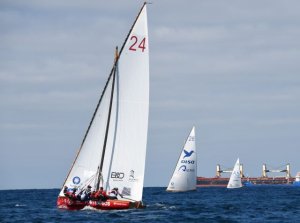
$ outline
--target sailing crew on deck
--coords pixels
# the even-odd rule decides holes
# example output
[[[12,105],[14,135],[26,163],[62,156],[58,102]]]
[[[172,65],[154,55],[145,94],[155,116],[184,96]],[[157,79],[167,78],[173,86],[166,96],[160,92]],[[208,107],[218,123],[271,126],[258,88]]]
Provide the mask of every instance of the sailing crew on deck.
[[[68,192],[68,187],[66,186],[64,186],[63,193],[66,197]]]
[[[124,197],[119,193],[118,188],[113,188],[109,194],[109,198],[112,199],[119,199],[117,198],[118,194],[122,199]]]
[[[66,187],[68,186],[64,186],[63,193],[65,196],[66,197],[67,197],[73,200],[77,200],[78,199],[76,194],[76,190],[78,189],[74,188],[73,189],[71,188]]]
[[[106,201],[108,198],[108,197],[104,189],[102,188],[104,187],[100,187],[98,191],[93,194],[93,196],[91,196],[91,199],[94,200]]]
[[[71,188],[73,189],[67,188],[65,185],[64,190],[64,192],[63,190],[65,196],[73,200],[76,200],[77,199],[77,195],[76,194],[77,188]]]
[[[91,188],[93,188],[89,185],[88,184],[87,189],[81,191],[78,195],[78,200],[85,201],[86,201],[90,200],[91,196]]]
[[[95,191],[94,189],[91,193],[91,197],[90,195],[91,200],[95,200],[96,189]]]

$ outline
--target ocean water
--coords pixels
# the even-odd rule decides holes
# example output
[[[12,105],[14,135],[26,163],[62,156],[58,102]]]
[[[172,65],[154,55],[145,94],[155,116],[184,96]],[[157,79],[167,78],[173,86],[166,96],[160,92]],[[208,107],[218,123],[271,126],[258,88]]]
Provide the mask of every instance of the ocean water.
[[[144,209],[118,210],[111,211],[91,210],[70,211],[57,209],[56,204],[56,199],[59,192],[59,189],[35,190],[4,190],[0,191],[0,222],[37,222],[119,222],[137,222],[142,223],[151,222],[182,222],[186,223],[197,222],[294,222],[300,222],[300,187],[277,186],[271,187],[255,187],[230,190],[223,188],[198,188],[197,191],[181,193],[170,193],[165,191],[165,188],[157,187],[148,187],[144,188],[144,203],[148,206]]]

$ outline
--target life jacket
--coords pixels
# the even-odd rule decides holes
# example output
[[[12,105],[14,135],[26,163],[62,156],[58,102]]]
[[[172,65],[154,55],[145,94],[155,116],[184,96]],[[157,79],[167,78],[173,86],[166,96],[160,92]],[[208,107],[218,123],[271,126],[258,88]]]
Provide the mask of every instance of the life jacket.
[[[107,195],[105,191],[98,191],[98,194],[103,196],[106,197]]]
[[[75,192],[69,191],[68,190],[65,194],[65,196],[74,200],[76,200],[77,197],[76,196]]]
[[[106,192],[104,190],[101,192],[101,196],[102,194],[105,198],[107,196]]]

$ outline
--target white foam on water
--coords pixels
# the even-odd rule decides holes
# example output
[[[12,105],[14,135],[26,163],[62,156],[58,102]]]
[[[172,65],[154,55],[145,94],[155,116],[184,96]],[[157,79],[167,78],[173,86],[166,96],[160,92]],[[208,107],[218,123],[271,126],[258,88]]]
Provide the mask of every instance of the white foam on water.
[[[15,207],[26,207],[28,205],[20,204],[16,204]]]
[[[101,211],[101,210],[94,208],[90,206],[86,206],[81,210],[90,210],[97,211]]]

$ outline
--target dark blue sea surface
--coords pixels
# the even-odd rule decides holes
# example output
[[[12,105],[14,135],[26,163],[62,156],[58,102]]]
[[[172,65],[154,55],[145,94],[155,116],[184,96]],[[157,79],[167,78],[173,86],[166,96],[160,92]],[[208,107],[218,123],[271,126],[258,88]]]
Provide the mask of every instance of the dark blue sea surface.
[[[195,192],[175,193],[166,192],[165,188],[157,187],[148,187],[144,188],[144,203],[148,206],[144,209],[118,210],[111,211],[91,210],[70,211],[57,209],[56,204],[56,199],[59,192],[59,189],[29,190],[4,190],[0,191],[0,222],[72,222],[136,222],[140,223],[153,222],[184,222],[188,223],[195,222],[300,222],[300,187],[285,186],[279,187],[254,187],[229,190],[225,188],[198,188]]]

